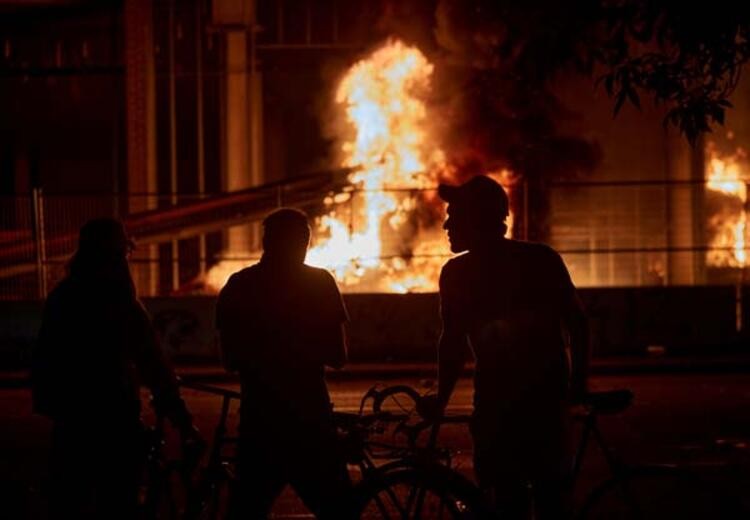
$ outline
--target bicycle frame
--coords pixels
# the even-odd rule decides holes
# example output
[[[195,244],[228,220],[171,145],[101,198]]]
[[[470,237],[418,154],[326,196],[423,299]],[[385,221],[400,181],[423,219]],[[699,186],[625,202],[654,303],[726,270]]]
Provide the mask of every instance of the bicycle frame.
[[[232,401],[241,399],[241,394],[237,391],[191,382],[182,381],[181,386],[209,394],[221,396],[222,400],[219,419],[215,428],[206,466],[202,468],[196,484],[193,485],[187,504],[185,516],[187,520],[198,517],[209,501],[220,500],[215,493],[222,483],[231,480],[232,474],[229,464],[235,461],[234,457],[225,457],[223,450],[228,445],[237,443],[238,437],[228,436],[226,423],[228,419]],[[215,502],[215,512],[219,504]]]
[[[591,410],[587,410],[583,416],[579,418],[583,425],[583,430],[574,455],[571,471],[569,475],[570,482],[569,486],[572,491],[577,480],[583,465],[583,462],[591,437],[601,451],[608,467],[613,477],[619,475],[625,470],[626,466],[613,452],[606,442],[597,424],[598,414]]]

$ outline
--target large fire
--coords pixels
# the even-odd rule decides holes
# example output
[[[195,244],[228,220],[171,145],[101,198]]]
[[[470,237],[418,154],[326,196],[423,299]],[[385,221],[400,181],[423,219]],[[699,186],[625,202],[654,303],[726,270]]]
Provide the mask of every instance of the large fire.
[[[746,175],[743,171],[743,165],[746,161],[747,157],[743,149],[738,148],[733,155],[721,156],[713,144],[708,144],[707,151],[706,188],[726,199],[717,212],[710,216],[708,223],[709,230],[713,236],[707,256],[707,264],[714,267],[744,267],[747,259],[746,248],[746,222],[747,218],[745,207],[747,200],[747,180]]]
[[[353,133],[342,145],[342,166],[359,168],[348,178],[355,190],[346,204],[335,207],[317,223],[316,240],[307,257],[308,263],[331,269],[345,290],[375,292],[435,291],[441,266],[451,251],[440,228],[441,216],[434,192],[424,191],[436,187],[439,171],[445,167],[444,154],[428,131],[428,112],[423,99],[429,92],[433,67],[419,50],[397,41],[390,41],[365,59],[352,66],[339,84],[335,100],[344,109]]]
[[[332,194],[323,201],[328,213],[314,221],[313,244],[307,256],[307,263],[331,270],[345,292],[380,292],[397,293],[437,291],[440,269],[450,255],[449,243],[442,228],[444,208],[435,190],[440,178],[450,177],[444,154],[430,130],[430,115],[427,103],[434,68],[421,51],[398,40],[391,40],[364,59],[354,64],[343,77],[335,93],[335,102],[344,112],[348,130],[341,146],[341,166],[355,168],[348,178],[350,185],[344,192]],[[242,265],[221,263],[209,272],[207,284],[215,288],[222,287],[230,275]],[[504,169],[494,178],[507,186],[513,176]]]

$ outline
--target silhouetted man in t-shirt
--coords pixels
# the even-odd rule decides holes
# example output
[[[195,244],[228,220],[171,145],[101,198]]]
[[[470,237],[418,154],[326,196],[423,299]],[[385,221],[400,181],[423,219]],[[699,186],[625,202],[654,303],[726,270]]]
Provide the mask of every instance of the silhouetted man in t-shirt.
[[[448,204],[445,225],[453,253],[467,252],[447,262],[441,272],[440,289],[443,329],[439,345],[439,384],[437,397],[422,403],[423,413],[438,415],[446,406],[467,357],[472,351],[476,361],[474,411],[471,427],[475,452],[475,468],[481,486],[493,496],[503,514],[509,518],[527,518],[529,501],[528,484],[532,485],[536,518],[562,518],[563,499],[561,481],[564,469],[564,443],[569,399],[583,393],[588,340],[585,317],[566,268],[558,254],[547,246],[504,238],[508,213],[508,200],[503,188],[489,177],[478,176],[459,186],[440,185],[439,194]],[[566,354],[568,345],[572,356],[570,365]]]
[[[347,358],[343,327],[347,314],[333,277],[326,271],[305,265],[304,261],[310,237],[310,229],[305,214],[294,209],[280,209],[264,220],[263,255],[259,263],[234,274],[220,293],[217,308],[217,326],[227,369],[239,371],[242,393],[238,477],[230,504],[230,517],[247,519],[265,518],[285,485],[290,483],[309,509],[319,517],[342,518],[340,496],[350,487],[344,460],[339,452],[332,417],[331,403],[324,379],[324,366],[340,368]]]

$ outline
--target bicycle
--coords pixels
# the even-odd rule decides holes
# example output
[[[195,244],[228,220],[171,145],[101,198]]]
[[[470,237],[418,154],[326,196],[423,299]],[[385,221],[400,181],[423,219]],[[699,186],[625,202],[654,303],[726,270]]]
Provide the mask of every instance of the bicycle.
[[[445,423],[466,424],[470,418],[464,415],[446,416],[436,423],[427,423],[415,415],[416,404],[421,397],[412,387],[395,386],[382,389],[371,388],[362,399],[358,413],[334,412],[334,420],[344,436],[342,444],[348,447],[348,461],[356,482],[350,498],[354,516],[361,518],[496,518],[500,514],[487,503],[478,487],[453,467],[452,451],[437,447],[438,431]],[[580,508],[570,517],[575,519],[660,518],[736,518],[739,513],[730,499],[718,500],[716,490],[707,486],[696,476],[677,465],[630,465],[619,459],[609,447],[597,425],[598,416],[619,413],[631,406],[633,394],[627,390],[590,393],[575,416],[583,426],[568,484],[572,492],[575,486],[592,439],[602,452],[611,476],[588,493]],[[239,392],[201,384],[183,382],[184,387],[221,396],[222,406],[207,463],[200,471],[198,478],[186,483],[188,501],[182,519],[218,519],[225,511],[228,485],[233,477],[234,456],[225,452],[227,446],[236,444],[237,438],[228,436],[226,424],[231,401],[240,398]],[[429,437],[425,445],[420,445],[420,439],[429,429]]]
[[[406,423],[413,415],[389,406],[398,393],[410,392],[402,387],[390,387],[381,393],[372,389],[362,400],[359,413],[333,412],[334,421],[342,436],[342,446],[346,447],[348,463],[356,483],[348,500],[361,518],[390,518],[390,511],[398,507],[398,483],[410,478],[418,478],[420,510],[426,510],[434,503],[447,504],[444,497],[459,486],[463,494],[451,507],[462,509],[467,496],[474,492],[469,481],[452,473],[448,451],[435,449],[428,454],[415,446],[411,439],[415,439],[414,426]],[[232,402],[241,398],[240,393],[233,390],[182,380],[182,387],[222,397],[219,418],[216,425],[205,465],[198,469],[196,477],[179,461],[163,462],[163,433],[158,422],[153,434],[154,467],[159,469],[158,478],[152,479],[151,502],[160,504],[161,514],[149,518],[197,520],[211,520],[222,518],[226,511],[229,484],[234,477],[235,454],[227,449],[235,447],[239,438],[228,435],[227,423]],[[185,506],[180,507],[172,489],[161,484],[170,480],[169,474],[179,474]],[[381,435],[390,428],[393,434],[391,441],[374,440],[372,436]],[[371,497],[368,490],[385,486],[383,498]],[[372,412],[365,413],[365,403],[372,398],[373,403]],[[479,508],[478,496],[473,496],[472,511]],[[365,497],[376,513],[371,516],[366,506]],[[410,441],[404,443],[393,439],[402,436]]]
[[[206,464],[199,468],[199,464],[206,450],[206,444],[200,439],[196,442],[181,445],[178,458],[168,452],[167,431],[165,427],[165,418],[157,415],[153,425],[144,429],[144,444],[146,456],[139,500],[139,520],[199,520],[220,518],[224,511],[227,484],[233,478],[230,469],[231,457],[226,457],[223,452],[225,446],[236,442],[236,438],[226,436],[226,426],[231,400],[240,398],[237,392],[191,382],[180,381],[180,386],[223,396],[220,419],[216,428]]]
[[[236,454],[228,449],[237,447],[238,437],[228,435],[227,421],[233,400],[241,400],[241,394],[237,391],[194,382],[181,381],[182,387],[222,397],[219,417],[213,435],[206,464],[199,469],[197,477],[185,485],[189,488],[187,502],[182,517],[186,520],[212,520],[223,517],[226,511],[229,486],[235,475],[234,465],[237,461]],[[379,424],[402,420],[405,416],[384,412],[365,416],[334,411],[333,416],[338,428],[346,435],[341,444],[348,447],[348,456],[350,463],[358,469],[361,481],[369,481],[379,474],[378,464],[374,463],[376,457],[400,458],[403,454],[403,448],[391,445],[374,443],[369,444],[367,440],[369,433],[379,429]],[[378,454],[373,457],[373,450],[378,450]]]
[[[155,423],[152,427],[145,428],[143,432],[143,442],[145,449],[145,463],[139,496],[138,513],[138,518],[145,520],[175,520],[182,517],[182,511],[181,504],[192,488],[192,475],[203,453],[205,446],[201,441],[194,440],[190,443],[183,443],[181,447],[182,452],[180,458],[170,458],[165,452],[165,417],[157,416]]]
[[[633,394],[628,390],[589,393],[574,416],[582,425],[582,430],[567,483],[568,490],[573,495],[591,440],[597,445],[603,454],[610,476],[586,494],[580,508],[570,513],[570,519],[639,519],[744,518],[742,507],[732,496],[722,492],[691,469],[683,466],[664,464],[632,465],[620,459],[609,446],[598,426],[598,416],[621,413],[632,404]],[[406,501],[391,509],[397,514],[382,514],[381,518],[435,518],[435,509],[424,511],[419,500],[422,486],[437,496],[439,517],[454,518],[497,518],[502,515],[484,500],[478,488],[451,468],[444,457],[441,462],[448,471],[435,472],[435,466],[426,465],[413,457],[406,457],[395,463],[400,469],[394,472],[386,472],[381,478],[370,481],[359,504],[369,504],[369,510],[384,511],[381,507],[374,508],[371,504],[388,500],[392,497],[406,495]],[[424,453],[434,450],[439,427],[447,422],[468,422],[468,416],[445,417],[433,424],[423,422],[410,430],[410,452],[418,453],[416,444],[421,432],[432,429]],[[412,390],[403,394],[414,401],[415,409],[419,394]],[[392,488],[400,486],[408,488],[406,492],[395,493]],[[441,461],[437,454],[433,454],[431,463]]]
[[[214,520],[223,517],[226,513],[229,491],[229,486],[235,475],[234,468],[237,459],[234,453],[228,454],[225,449],[232,447],[236,448],[238,437],[228,435],[227,421],[233,400],[240,400],[241,394],[236,391],[193,382],[183,381],[180,386],[222,397],[219,418],[213,432],[213,437],[208,454],[206,465],[200,468],[197,478],[191,483],[191,487],[184,513],[184,520]]]
[[[361,451],[368,455],[372,465],[376,459],[385,460],[382,464],[375,464],[375,469],[353,490],[355,517],[365,519],[388,518],[486,518],[489,514],[479,489],[468,479],[453,468],[451,451],[437,447],[437,428],[433,428],[427,446],[420,446],[418,442],[421,434],[429,425],[420,418],[415,422],[409,421],[415,417],[416,405],[421,396],[415,389],[403,385],[395,385],[380,390],[376,387],[371,388],[362,399],[358,417],[375,417],[396,412],[392,438],[402,436],[403,442],[382,443],[368,439]],[[458,415],[443,418],[441,423],[463,423],[469,420],[468,416]],[[370,413],[365,414],[365,404],[372,400]]]

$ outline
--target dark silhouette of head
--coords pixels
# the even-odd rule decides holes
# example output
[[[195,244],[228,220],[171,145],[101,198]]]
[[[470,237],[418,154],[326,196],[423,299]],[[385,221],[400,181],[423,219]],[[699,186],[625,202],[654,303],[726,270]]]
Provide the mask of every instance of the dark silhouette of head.
[[[509,213],[509,201],[506,192],[499,183],[484,175],[477,175],[462,185],[456,186],[441,184],[438,189],[439,196],[448,203],[447,213],[448,217],[443,227],[447,231],[452,251],[458,253],[478,247],[492,239],[504,237],[507,227],[505,221]]]
[[[310,240],[311,232],[307,216],[304,212],[290,208],[282,208],[269,215],[263,222],[264,231],[263,238],[264,257],[273,259],[275,262],[294,265],[303,263],[305,259]]]
[[[80,230],[79,235],[78,247],[68,266],[69,275],[74,278],[84,280],[88,279],[106,283],[111,282],[120,283],[132,290],[132,281],[128,267],[128,256],[135,244],[129,239],[122,223],[114,218],[98,218],[86,222]]]

